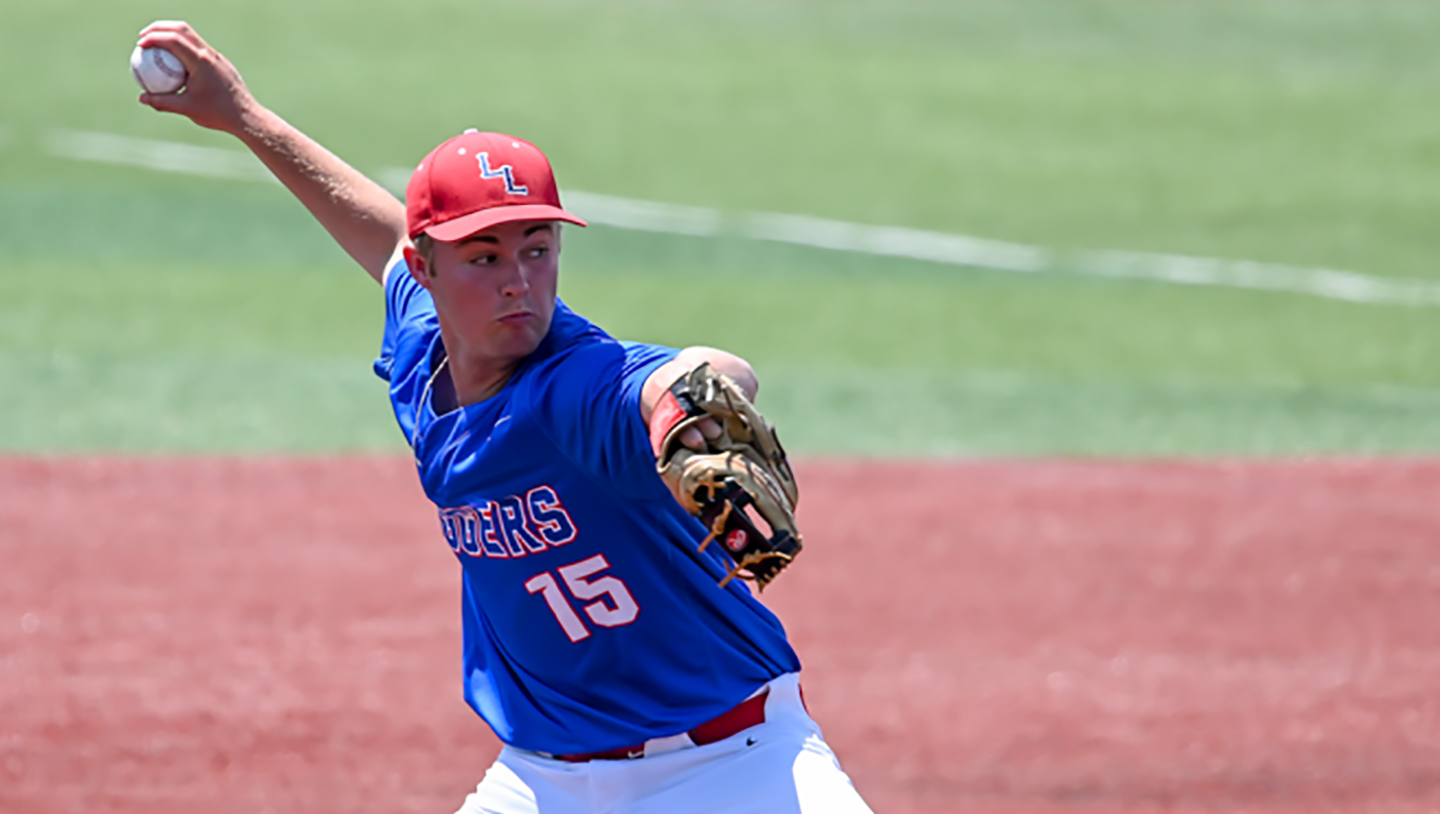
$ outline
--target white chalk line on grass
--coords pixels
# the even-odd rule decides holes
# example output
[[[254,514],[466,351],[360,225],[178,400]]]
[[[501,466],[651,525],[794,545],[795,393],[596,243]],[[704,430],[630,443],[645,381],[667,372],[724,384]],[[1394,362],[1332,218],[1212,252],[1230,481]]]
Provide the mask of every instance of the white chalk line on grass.
[[[46,142],[47,149],[53,155],[76,160],[134,166],[165,172],[238,180],[278,183],[276,179],[252,153],[78,130],[57,130],[50,133]]]
[[[800,215],[758,212],[727,213],[714,209],[646,201],[568,189],[563,193],[567,207],[590,222],[617,228],[704,237],[737,236],[750,239],[1020,273],[1046,272],[1189,285],[1297,293],[1346,302],[1440,307],[1440,282],[1388,278],[1332,269],[1299,267],[1263,262],[1128,251],[1090,250],[1059,252],[1039,246],[900,227],[873,226]],[[243,180],[276,182],[267,169],[251,153],[86,131],[60,130],[51,133],[47,145],[52,154],[69,159],[138,166],[161,171]],[[379,183],[401,196],[411,171],[387,166],[374,174]]]

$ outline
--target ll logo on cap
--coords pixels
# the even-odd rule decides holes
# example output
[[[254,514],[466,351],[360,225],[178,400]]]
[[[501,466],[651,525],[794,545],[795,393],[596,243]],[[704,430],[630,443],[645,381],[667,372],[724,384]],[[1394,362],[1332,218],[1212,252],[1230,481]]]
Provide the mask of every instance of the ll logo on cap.
[[[562,208],[549,161],[537,147],[512,136],[498,133],[467,132],[447,140],[430,152],[412,175],[406,190],[406,225],[412,239],[422,233],[442,242],[457,241],[499,224],[514,221],[561,221],[584,226],[584,221]]]
[[[477,156],[481,178],[486,179],[503,178],[505,183],[507,193],[514,195],[528,195],[528,187],[514,184],[512,165],[506,164],[494,169],[489,166],[488,152],[479,152]]]

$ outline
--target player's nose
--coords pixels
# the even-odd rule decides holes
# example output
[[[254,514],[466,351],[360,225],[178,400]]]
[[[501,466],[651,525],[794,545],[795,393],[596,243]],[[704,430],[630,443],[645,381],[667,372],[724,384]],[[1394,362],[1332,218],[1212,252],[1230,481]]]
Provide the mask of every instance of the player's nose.
[[[511,257],[504,262],[500,280],[501,292],[507,296],[520,296],[528,293],[530,288],[529,273],[525,265],[519,258]]]

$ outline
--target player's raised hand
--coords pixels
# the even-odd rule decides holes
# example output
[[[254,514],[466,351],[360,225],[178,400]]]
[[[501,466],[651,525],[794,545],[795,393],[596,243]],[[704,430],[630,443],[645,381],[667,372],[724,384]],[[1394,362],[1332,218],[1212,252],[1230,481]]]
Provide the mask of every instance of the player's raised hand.
[[[238,137],[311,212],[344,249],[375,279],[382,282],[399,246],[406,241],[406,209],[394,196],[258,103],[250,93],[236,68],[221,54],[209,46],[189,24],[177,21],[158,21],[141,31],[139,48],[161,47],[179,59],[187,71],[187,80],[181,93],[143,93],[138,101],[157,110],[183,115],[199,125]]]
[[[246,117],[259,107],[235,67],[221,54],[210,47],[190,25],[182,21],[156,21],[142,30],[138,43],[141,48],[159,47],[169,51],[181,61],[189,76],[182,92],[165,94],[143,93],[138,101],[160,111],[184,115],[200,126],[238,135],[245,125]]]

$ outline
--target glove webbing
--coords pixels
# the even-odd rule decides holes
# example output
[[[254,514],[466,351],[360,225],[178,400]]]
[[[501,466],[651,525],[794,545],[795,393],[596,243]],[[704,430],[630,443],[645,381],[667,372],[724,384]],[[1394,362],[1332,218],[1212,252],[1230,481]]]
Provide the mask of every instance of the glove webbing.
[[[787,530],[781,529],[768,538],[755,526],[743,509],[752,502],[751,496],[732,479],[726,478],[721,484],[705,484],[701,488],[710,490],[712,499],[706,502],[699,519],[710,528],[709,533],[700,544],[698,550],[703,552],[713,540],[720,539],[735,563],[718,585],[722,588],[737,576],[754,579],[762,590],[793,558],[801,545]]]

